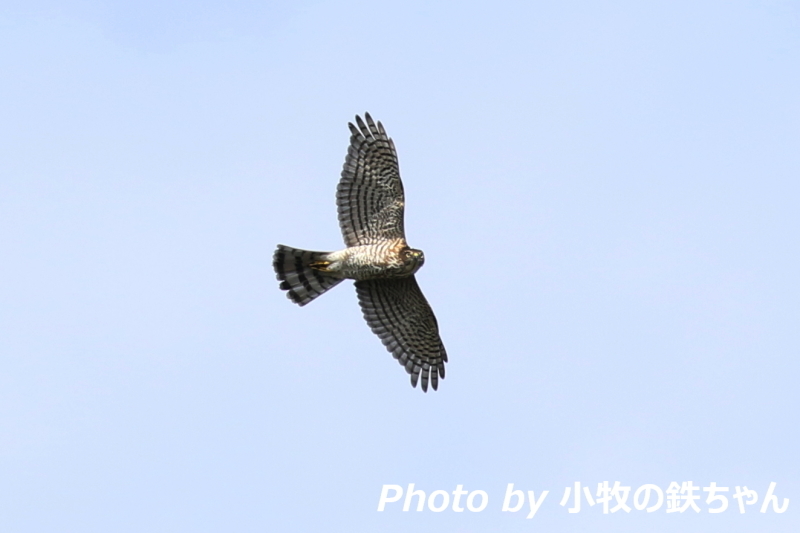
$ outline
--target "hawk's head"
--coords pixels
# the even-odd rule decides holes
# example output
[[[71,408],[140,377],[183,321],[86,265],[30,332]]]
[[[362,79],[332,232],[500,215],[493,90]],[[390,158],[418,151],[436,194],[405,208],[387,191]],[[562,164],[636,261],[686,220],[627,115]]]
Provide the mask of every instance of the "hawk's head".
[[[413,274],[423,266],[424,262],[424,253],[420,250],[411,248],[407,248],[404,252],[404,262],[406,269],[411,274]]]

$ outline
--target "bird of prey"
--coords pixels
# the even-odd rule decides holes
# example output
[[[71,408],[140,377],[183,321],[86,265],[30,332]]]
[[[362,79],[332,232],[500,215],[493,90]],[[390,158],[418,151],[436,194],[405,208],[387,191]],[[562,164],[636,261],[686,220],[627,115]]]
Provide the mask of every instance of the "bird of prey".
[[[436,391],[439,379],[445,376],[446,351],[440,338],[436,319],[431,308],[420,290],[414,275],[424,262],[423,251],[408,247],[404,230],[404,193],[394,144],[380,122],[375,123],[366,112],[363,119],[356,115],[356,125],[349,123],[351,133],[350,144],[337,189],[338,217],[346,248],[335,252],[316,252],[278,245],[273,257],[273,265],[281,288],[292,302],[304,306],[345,279],[353,279],[363,314],[370,328],[410,375],[412,387],[416,387],[421,376],[421,389],[427,393],[428,383]]]

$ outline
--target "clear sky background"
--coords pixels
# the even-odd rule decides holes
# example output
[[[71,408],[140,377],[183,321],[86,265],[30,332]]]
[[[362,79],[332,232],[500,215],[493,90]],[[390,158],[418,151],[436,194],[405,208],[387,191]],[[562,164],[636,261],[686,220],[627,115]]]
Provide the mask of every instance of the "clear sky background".
[[[800,5],[794,1],[429,2],[56,1],[3,1],[0,24],[0,532],[171,532],[374,531],[397,532],[573,531],[792,532],[800,530],[800,363],[800,251]],[[277,287],[270,261],[276,243],[327,251],[343,247],[336,218],[335,189],[349,140],[347,122],[366,110],[383,122],[396,144],[406,191],[408,243],[427,253],[418,281],[436,313],[450,360],[439,392],[421,393],[365,325],[350,281],[302,309],[291,304]],[[730,491],[728,511],[710,515],[702,492],[701,511],[603,514],[598,504],[573,515],[558,504],[566,486],[607,481],[629,486],[691,481],[697,486],[749,486],[763,498],[770,481],[791,504],[785,514],[760,513],[761,500],[741,515]],[[483,512],[402,512],[400,502],[375,511],[383,483],[426,490],[485,490],[490,503]],[[500,510],[508,482],[524,490],[551,491],[534,519]]]

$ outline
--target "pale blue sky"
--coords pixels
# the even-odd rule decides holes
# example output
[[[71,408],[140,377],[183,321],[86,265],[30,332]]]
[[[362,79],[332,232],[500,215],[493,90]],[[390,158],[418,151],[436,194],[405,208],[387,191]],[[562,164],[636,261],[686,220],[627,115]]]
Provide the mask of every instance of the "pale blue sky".
[[[800,4],[794,1],[462,2],[108,2],[5,1],[0,19],[0,532],[526,531],[792,532],[800,529],[800,391],[799,192],[800,188]],[[422,394],[367,328],[349,281],[301,310],[278,290],[270,260],[276,243],[326,251],[343,246],[336,219],[335,189],[348,141],[347,122],[366,110],[382,122],[396,143],[406,192],[408,241],[427,255],[417,279],[436,312],[450,361],[439,392]],[[592,487],[605,480],[634,487],[692,480],[695,485],[748,486],[763,496],[770,482],[792,503],[785,514],[738,512],[736,501],[722,514],[653,512],[603,514],[597,505],[572,515],[557,503],[575,480]],[[483,512],[402,512],[400,503],[376,512],[382,484],[409,485],[425,490],[484,489],[491,499]],[[535,517],[500,512],[505,487],[511,482],[523,490],[551,491]]]

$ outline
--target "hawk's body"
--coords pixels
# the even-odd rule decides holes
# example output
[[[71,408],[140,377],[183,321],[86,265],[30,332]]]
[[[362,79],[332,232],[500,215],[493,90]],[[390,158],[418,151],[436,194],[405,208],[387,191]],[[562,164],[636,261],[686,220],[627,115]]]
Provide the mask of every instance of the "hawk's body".
[[[313,252],[279,245],[275,253],[273,264],[282,289],[292,301],[302,306],[345,279],[356,279],[356,288],[364,316],[371,328],[410,374],[412,385],[422,376],[422,390],[427,391],[428,381],[437,390],[439,377],[443,378],[447,356],[438,333],[438,325],[431,309],[417,285],[414,274],[425,262],[421,251],[410,248],[406,243],[403,224],[404,197],[395,148],[380,122],[376,123],[365,113],[366,124],[357,116],[357,127],[350,123],[351,141],[337,191],[337,201],[340,225],[347,248],[334,252]]]

